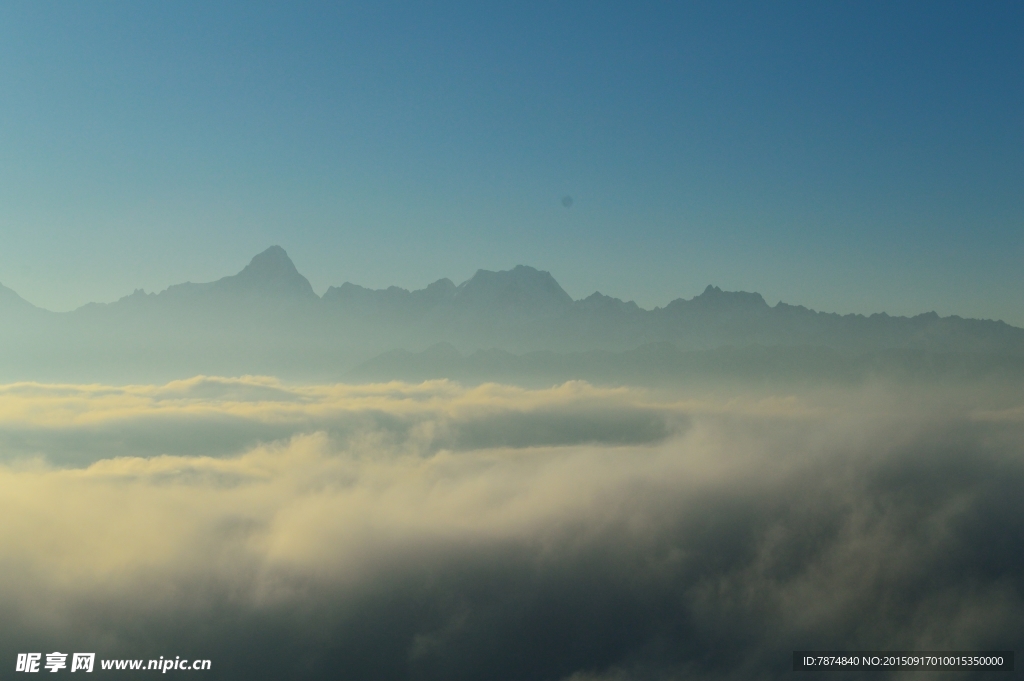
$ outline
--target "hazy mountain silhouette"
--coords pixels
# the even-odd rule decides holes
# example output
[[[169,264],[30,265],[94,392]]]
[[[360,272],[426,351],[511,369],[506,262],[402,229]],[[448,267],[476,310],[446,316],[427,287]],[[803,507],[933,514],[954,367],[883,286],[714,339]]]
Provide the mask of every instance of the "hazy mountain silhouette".
[[[459,286],[456,291],[455,301],[467,307],[492,312],[507,312],[531,315],[553,315],[564,313],[574,302],[549,273],[526,266],[520,265],[509,271],[493,272],[479,269],[473,277]]]
[[[0,284],[0,313],[20,313],[38,310],[41,310],[22,298],[14,291]]]
[[[210,283],[186,283],[172,286],[158,295],[165,298],[206,297],[246,297],[256,299],[318,299],[308,280],[300,274],[287,254],[281,246],[273,246],[253,257],[249,264],[236,275],[227,276]]]
[[[480,314],[509,314],[517,316],[549,316],[563,314],[573,305],[573,301],[549,273],[520,265],[511,270],[497,272],[478,270],[471,279],[456,287],[449,279],[438,280],[422,290],[410,291],[393,286],[382,290],[372,290],[347,282],[340,287],[330,287],[322,298],[335,306],[377,311],[424,311],[434,308],[442,308]]]
[[[911,361],[898,351],[944,356],[1024,357],[1024,330],[995,321],[940,317],[933,312],[911,317],[826,314],[781,302],[773,307],[759,293],[725,291],[710,285],[700,295],[651,310],[598,293],[574,302],[549,273],[521,265],[509,271],[480,271],[458,286],[447,278],[413,291],[395,287],[373,290],[347,282],[318,297],[284,251],[276,245],[254,257],[239,273],[208,283],[179,283],[157,294],[138,291],[110,304],[90,304],[69,313],[44,312],[0,286],[0,379],[160,379],[207,372],[207,374],[264,373],[299,379],[342,379],[354,370],[384,378],[389,370],[395,377],[411,377],[422,373],[424,363],[450,367],[453,376],[526,372],[562,376],[566,371],[599,375],[570,357],[584,352],[610,353],[600,360],[633,367],[639,374],[687,375],[676,369],[687,363],[726,373],[722,357],[732,362],[761,362],[798,372],[799,357],[808,367],[824,358],[878,357],[880,352]],[[501,354],[555,353],[542,361],[532,354],[532,368]],[[638,364],[630,353],[645,353],[643,348],[669,347]],[[726,354],[682,357],[678,353],[722,351]],[[374,366],[366,360],[393,351]],[[411,368],[409,376],[399,376],[399,364]],[[662,369],[637,369],[641,366],[663,366]]]

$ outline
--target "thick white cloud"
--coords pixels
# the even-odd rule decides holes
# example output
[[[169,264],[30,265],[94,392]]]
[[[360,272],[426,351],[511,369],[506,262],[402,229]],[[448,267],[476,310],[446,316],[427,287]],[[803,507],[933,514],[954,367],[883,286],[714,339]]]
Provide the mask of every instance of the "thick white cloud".
[[[5,661],[21,650],[92,649],[103,657],[189,654],[214,659],[221,678],[333,677],[346,671],[359,678],[572,678],[770,677],[786,671],[794,647],[964,648],[1019,644],[1024,526],[1024,424],[1018,402],[980,404],[959,393],[892,392],[879,387],[798,395],[692,397],[572,384],[536,391],[492,384],[469,389],[445,381],[422,384],[286,386],[265,378],[198,378],[160,386],[63,386],[22,384],[0,387],[5,462],[0,468],[0,633]]]

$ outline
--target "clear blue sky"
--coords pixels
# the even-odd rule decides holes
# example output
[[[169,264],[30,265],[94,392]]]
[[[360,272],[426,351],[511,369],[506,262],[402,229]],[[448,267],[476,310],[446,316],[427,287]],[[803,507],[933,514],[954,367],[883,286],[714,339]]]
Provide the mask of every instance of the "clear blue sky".
[[[417,288],[444,276],[460,282],[479,268],[504,269],[523,263],[551,271],[574,298],[599,290],[649,307],[698,293],[709,283],[830,311],[961,314],[1024,324],[1024,2],[576,3],[220,3],[208,2],[11,2],[0,5],[0,281],[40,306],[60,310],[185,281],[207,281],[235,272],[271,243],[283,246],[318,292],[343,282]]]

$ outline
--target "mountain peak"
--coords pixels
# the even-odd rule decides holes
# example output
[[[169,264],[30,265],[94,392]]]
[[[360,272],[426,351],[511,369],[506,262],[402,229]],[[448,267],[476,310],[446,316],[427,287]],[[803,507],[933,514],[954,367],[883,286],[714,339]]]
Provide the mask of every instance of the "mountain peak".
[[[464,303],[489,307],[516,308],[522,311],[538,311],[546,313],[563,310],[572,305],[572,299],[561,287],[549,272],[518,264],[513,270],[499,271],[478,270],[473,277],[459,286],[457,290],[457,298]]]
[[[283,248],[275,244],[253,257],[248,265],[237,275],[263,279],[295,276],[299,274],[292,261]]]
[[[720,308],[768,308],[767,304],[759,293],[754,293],[739,291],[724,291],[716,286],[708,285],[702,294],[694,298],[689,302]]]
[[[253,257],[249,264],[236,275],[224,278],[214,283],[217,287],[225,290],[258,292],[262,294],[269,294],[308,297],[317,297],[307,279],[299,273],[294,264],[282,247],[274,245]]]

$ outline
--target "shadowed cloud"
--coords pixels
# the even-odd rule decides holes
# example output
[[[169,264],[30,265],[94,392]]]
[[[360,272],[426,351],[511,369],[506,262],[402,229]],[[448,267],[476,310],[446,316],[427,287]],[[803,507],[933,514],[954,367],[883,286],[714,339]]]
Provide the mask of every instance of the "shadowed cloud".
[[[264,378],[190,380],[165,386],[6,386],[0,389],[0,421],[35,428],[37,456],[11,455],[0,469],[0,567],[0,653],[5,661],[26,650],[96,651],[100,658],[178,655],[213,659],[211,678],[554,679],[774,678],[788,673],[792,649],[1011,649],[1019,646],[1024,535],[1023,419],[1017,402],[982,411],[956,395],[917,394],[874,387],[818,394],[714,398],[595,388],[578,382],[536,391],[495,385],[466,388],[444,381],[422,384],[286,386]],[[62,428],[84,433],[82,423],[106,443],[129,426],[178,453],[129,454],[130,444],[73,465],[61,462]],[[219,418],[234,424],[238,450],[179,434]]]

